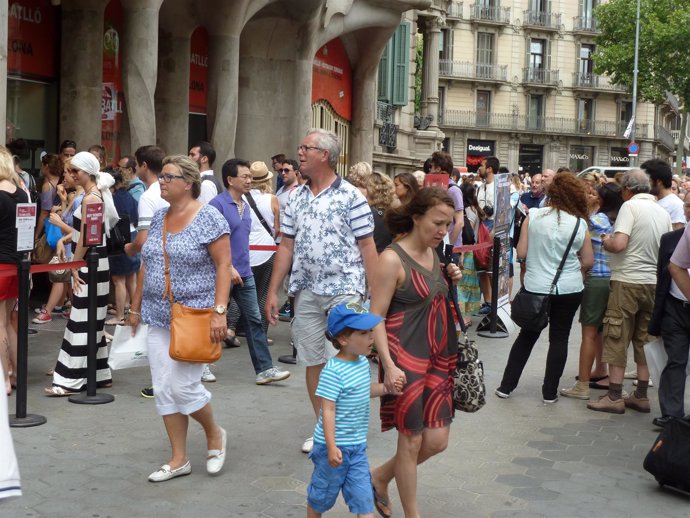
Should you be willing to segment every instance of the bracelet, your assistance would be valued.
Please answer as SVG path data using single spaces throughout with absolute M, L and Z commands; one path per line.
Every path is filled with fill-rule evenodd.
M 141 313 L 137 311 L 131 310 L 130 308 L 129 313 L 129 314 L 138 315 L 136 316 L 141 316 Z

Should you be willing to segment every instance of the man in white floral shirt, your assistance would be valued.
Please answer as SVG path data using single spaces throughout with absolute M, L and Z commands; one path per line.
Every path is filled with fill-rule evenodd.
M 283 236 L 276 257 L 265 308 L 269 322 L 275 326 L 278 318 L 278 291 L 285 276 L 290 272 L 289 293 L 295 296 L 295 317 L 291 328 L 299 364 L 306 366 L 306 381 L 308 393 L 317 419 L 320 411 L 320 402 L 315 393 L 321 372 L 326 362 L 337 352 L 325 338 L 328 310 L 339 303 L 354 299 L 362 299 L 366 293 L 366 281 L 371 281 L 377 258 L 373 235 L 374 226 L 371 211 L 365 198 L 356 188 L 337 175 L 335 171 L 341 150 L 340 140 L 334 133 L 317 129 L 309 132 L 298 149 L 300 170 L 311 178 L 306 184 L 297 188 L 287 203 L 281 226 Z M 308 437 L 301 449 L 307 454 L 311 449 L 314 438 Z

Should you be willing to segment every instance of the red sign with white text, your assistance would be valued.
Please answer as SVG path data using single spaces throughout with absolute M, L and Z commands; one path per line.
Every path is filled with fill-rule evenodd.
M 59 46 L 59 8 L 51 5 L 50 0 L 20 0 L 8 2 L 8 40 L 7 69 L 9 74 L 48 79 L 56 78 L 58 74 Z
M 426 174 L 424 180 L 424 187 L 440 187 L 447 191 L 449 184 L 449 175 L 445 174 Z
M 197 27 L 192 34 L 191 39 L 190 70 L 189 99 L 189 111 L 193 113 L 206 114 L 208 101 L 208 70 L 209 38 L 207 30 L 202 27 Z
M 91 203 L 86 205 L 85 225 L 84 246 L 96 246 L 101 245 L 102 241 L 103 231 L 104 203 L 102 202 L 98 202 L 96 203 Z
M 103 49 L 103 77 L 101 107 L 102 132 L 101 137 L 101 143 L 106 149 L 106 153 L 110 163 L 115 163 L 119 159 L 120 151 L 120 134 L 124 101 L 124 97 L 122 73 L 122 58 L 120 42 L 120 37 L 122 33 L 124 13 L 120 0 L 111 0 L 106 7 L 104 18 Z
M 319 49 L 314 57 L 312 83 L 312 103 L 323 99 L 329 102 L 337 114 L 350 122 L 352 118 L 352 71 L 348 55 L 340 39 L 335 38 Z

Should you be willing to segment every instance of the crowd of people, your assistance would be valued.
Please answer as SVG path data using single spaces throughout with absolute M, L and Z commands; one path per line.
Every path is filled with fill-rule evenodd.
M 496 216 L 496 175 L 509 173 L 495 157 L 486 157 L 475 176 L 456 169 L 448 152 L 434 152 L 421 171 L 400 173 L 391 178 L 363 162 L 353 165 L 344 179 L 336 173 L 342 150 L 337 135 L 314 129 L 303 138 L 293 158 L 275 154 L 270 165 L 230 158 L 214 173 L 215 151 L 207 141 L 196 144 L 187 155 L 169 155 L 154 145 L 143 146 L 109 166 L 100 145 L 78 153 L 76 143 L 65 140 L 57 154 L 43 155 L 40 181 L 31 183 L 7 149 L 0 149 L 0 263 L 16 263 L 15 205 L 38 199 L 37 240 L 58 228 L 52 254 L 60 261 L 84 259 L 87 249 L 83 242 L 87 205 L 104 203 L 104 233 L 98 246 L 97 385 L 108 388 L 114 381 L 108 365 L 108 326 L 146 324 L 152 386 L 142 388 L 142 396 L 153 398 L 168 435 L 171 452 L 166 462 L 148 476 L 155 483 L 192 473 L 185 443 L 190 416 L 203 427 L 207 441 L 206 469 L 211 476 L 222 472 L 228 435 L 217 419 L 224 412 L 212 409 L 207 383 L 217 380 L 208 365 L 176 361 L 169 356 L 171 313 L 167 298 L 193 308 L 213 308 L 208 334 L 213 342 L 236 348 L 245 337 L 257 386 L 282 382 L 291 374 L 273 364 L 268 333 L 279 320 L 290 319 L 297 364 L 305 368 L 306 392 L 315 423 L 314 433 L 300 442 L 316 467 L 308 492 L 308 516 L 319 516 L 331 508 L 341 489 L 353 514 L 392 516 L 388 485 L 395 479 L 405 517 L 417 517 L 417 466 L 446 449 L 453 415 L 452 391 L 460 324 L 472 325 L 472 316 L 491 312 L 491 269 L 463 247 L 493 229 Z M 530 293 L 551 294 L 547 357 L 541 394 L 544 404 L 555 404 L 560 396 L 585 400 L 589 409 L 602 412 L 651 411 L 647 390 L 651 383 L 643 346 L 661 335 L 669 360 L 658 382 L 661 415 L 653 420 L 659 427 L 684 414 L 685 370 L 689 351 L 690 237 L 685 230 L 690 201 L 684 203 L 685 182 L 674 178 L 668 163 L 654 158 L 614 179 L 591 173 L 579 176 L 564 168 L 510 176 L 510 232 L 510 278 L 515 255 L 521 286 Z M 63 397 L 86 389 L 88 270 L 82 267 L 53 282 L 46 303 L 37 309 L 33 322 L 39 326 L 61 313 L 68 321 L 46 396 Z M 16 383 L 16 277 L 0 277 L 0 354 L 7 395 Z M 398 430 L 395 456 L 371 470 L 365 453 L 370 397 L 380 397 L 381 430 Z M 521 328 L 512 346 L 496 396 L 511 397 L 541 332 Z M 573 321 L 577 312 L 582 329 L 578 377 L 572 386 L 561 387 Z M 107 254 L 110 230 L 124 217 L 130 224 L 131 240 L 120 254 Z M 449 301 L 449 282 L 456 284 L 462 315 L 455 315 Z M 445 188 L 425 186 L 426 174 L 447 176 Z M 626 374 L 627 348 L 632 341 L 637 370 Z M 380 383 L 369 383 L 373 345 Z M 446 243 L 456 248 L 449 265 L 439 251 Z M 629 395 L 623 390 L 624 377 L 635 377 L 636 387 Z M 591 390 L 606 390 L 598 400 L 591 399 Z

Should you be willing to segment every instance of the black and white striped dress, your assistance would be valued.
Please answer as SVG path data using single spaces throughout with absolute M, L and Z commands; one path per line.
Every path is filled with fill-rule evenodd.
M 74 293 L 70 315 L 65 331 L 60 352 L 54 372 L 53 385 L 72 391 L 86 390 L 87 376 L 88 305 L 89 284 L 82 284 L 79 293 Z M 106 319 L 110 277 L 108 257 L 104 237 L 101 245 L 96 248 L 99 256 L 97 293 L 98 297 L 97 324 L 97 387 L 109 386 L 112 382 L 111 372 L 108 364 L 108 348 L 104 333 L 104 324 Z M 81 211 L 74 213 L 72 249 L 73 253 L 81 237 L 80 233 L 81 225 Z M 88 283 L 88 270 L 85 266 L 79 269 L 79 276 L 84 282 Z

